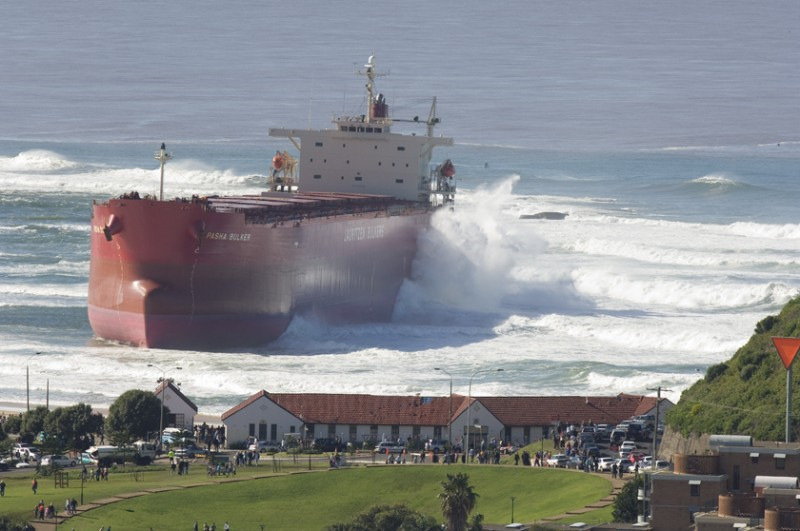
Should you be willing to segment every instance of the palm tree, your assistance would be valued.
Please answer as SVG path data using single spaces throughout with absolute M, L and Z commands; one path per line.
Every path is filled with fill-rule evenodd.
M 467 519 L 469 514 L 475 507 L 478 496 L 468 482 L 468 475 L 463 473 L 459 473 L 454 475 L 447 474 L 447 481 L 442 482 L 442 491 L 438 496 L 441 502 L 442 513 L 447 523 L 447 527 L 448 531 L 465 531 L 467 524 Z

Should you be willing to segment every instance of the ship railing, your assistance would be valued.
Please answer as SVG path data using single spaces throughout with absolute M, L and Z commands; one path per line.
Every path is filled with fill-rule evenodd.
M 452 177 L 444 177 L 439 171 L 439 167 L 432 166 L 429 177 L 421 179 L 419 188 L 421 193 L 419 194 L 423 199 L 427 198 L 431 203 L 438 206 L 442 204 L 453 202 L 457 191 L 457 186 L 456 179 Z

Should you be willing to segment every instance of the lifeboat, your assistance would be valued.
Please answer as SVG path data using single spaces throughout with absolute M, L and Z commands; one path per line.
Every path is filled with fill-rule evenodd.
M 455 168 L 449 158 L 441 165 L 440 174 L 444 177 L 451 177 L 455 176 Z
M 273 158 L 272 161 L 272 165 L 275 171 L 279 170 L 283 167 L 284 161 L 282 154 L 278 151 Z

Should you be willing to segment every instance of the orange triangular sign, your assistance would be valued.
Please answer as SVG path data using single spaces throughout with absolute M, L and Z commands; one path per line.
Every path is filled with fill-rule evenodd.
M 788 370 L 800 347 L 800 338 L 772 337 L 772 340 L 779 354 L 786 369 Z

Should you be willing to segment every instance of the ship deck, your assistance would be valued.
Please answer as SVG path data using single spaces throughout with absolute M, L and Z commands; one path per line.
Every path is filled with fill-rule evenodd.
M 259 195 L 217 196 L 180 198 L 163 202 L 190 203 L 199 204 L 208 211 L 222 213 L 242 213 L 249 223 L 274 223 L 332 217 L 346 215 L 361 215 L 369 213 L 388 215 L 397 215 L 430 210 L 430 206 L 423 203 L 398 199 L 391 196 L 382 195 L 320 192 L 263 192 Z M 121 196 L 116 200 L 139 200 L 140 196 L 135 191 Z M 149 196 L 145 196 L 142 200 L 155 200 Z

